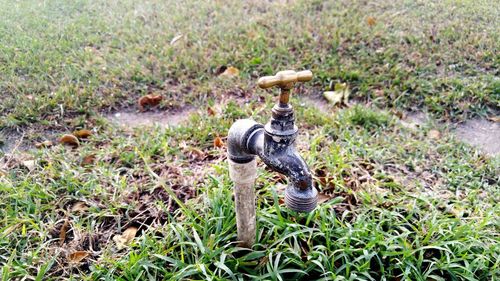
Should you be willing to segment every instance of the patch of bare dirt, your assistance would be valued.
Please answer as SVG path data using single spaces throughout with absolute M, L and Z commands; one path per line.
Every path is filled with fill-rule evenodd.
M 403 115 L 405 116 L 402 121 L 401 119 L 401 124 L 405 127 L 415 129 L 422 126 L 430 120 L 429 116 L 425 113 L 420 111 L 412 111 L 414 112 L 409 112 Z
M 462 124 L 457 126 L 455 133 L 458 138 L 462 141 L 478 148 L 485 153 L 491 155 L 500 155 L 500 123 L 496 122 L 492 122 L 484 119 L 474 119 L 466 122 Z
M 37 128 L 29 128 L 22 131 L 6 131 L 0 132 L 0 158 L 7 156 L 12 156 L 16 154 L 20 154 L 31 149 L 35 147 L 35 144 L 50 140 L 55 142 L 57 138 L 58 132 L 54 130 L 49 129 L 44 131 Z
M 3 154 L 8 154 L 22 146 L 22 139 L 11 136 L 5 136 L 0 133 L 0 156 Z
M 158 230 L 179 207 L 175 199 L 170 195 L 165 186 L 168 186 L 179 200 L 184 203 L 193 199 L 192 205 L 203 199 L 197 195 L 197 187 L 207 179 L 206 175 L 215 172 L 211 166 L 226 161 L 226 150 L 223 146 L 198 148 L 194 142 L 186 141 L 178 144 L 185 158 L 166 158 L 159 156 L 153 156 L 149 165 L 153 173 L 165 181 L 163 185 L 145 169 L 135 168 L 145 164 L 140 159 L 136 159 L 131 163 L 127 164 L 119 157 L 124 151 L 129 151 L 132 147 L 124 147 L 110 155 L 95 159 L 96 162 L 104 162 L 111 166 L 120 167 L 120 174 L 122 178 L 127 180 L 128 191 L 117 194 L 114 187 L 94 198 L 83 198 L 78 201 L 66 198 L 54 204 L 67 211 L 59 211 L 57 222 L 51 227 L 50 240 L 48 250 L 51 255 L 55 257 L 57 263 L 47 275 L 52 276 L 59 276 L 68 277 L 71 273 L 90 272 L 92 264 L 101 257 L 103 251 L 108 251 L 115 258 L 120 258 L 129 252 L 118 246 L 114 238 L 126 229 L 133 227 L 137 229 L 136 237 L 140 237 L 146 230 L 162 235 Z M 89 256 L 79 263 L 72 263 L 68 261 L 68 255 L 75 252 L 84 252 Z M 108 205 L 112 198 L 123 203 L 119 205 L 111 212 Z M 76 216 L 81 216 L 80 223 L 93 222 L 80 228 L 74 222 Z M 93 213 L 92 208 L 103 210 L 99 214 Z M 105 181 L 101 181 L 101 186 L 110 186 Z M 92 164 L 88 164 L 86 169 L 91 169 Z M 174 219 L 182 220 L 182 215 Z M 105 143 L 102 148 L 111 144 Z M 104 211 L 108 215 L 102 215 Z
M 319 98 L 305 97 L 303 98 L 302 99 L 302 103 L 307 106 L 316 108 L 318 110 L 323 113 L 328 114 L 332 112 L 332 111 L 329 107 L 328 103 L 324 100 Z
M 490 155 L 500 155 L 500 123 L 477 118 L 479 119 L 475 119 L 469 120 L 462 124 L 456 125 L 456 129 L 454 132 L 458 139 L 468 144 L 476 147 L 483 152 Z M 417 111 L 407 113 L 401 123 L 404 127 L 415 129 L 421 127 L 432 119 L 424 112 Z
M 0 157 L 15 157 L 28 152 L 36 148 L 46 147 L 50 147 L 59 143 L 61 137 L 65 134 L 69 134 L 75 131 L 80 131 L 80 134 L 84 133 L 85 134 L 87 130 L 81 130 L 83 125 L 75 125 L 65 121 L 65 122 L 58 124 L 53 124 L 49 125 L 43 124 L 37 124 L 35 123 L 28 126 L 15 129 L 7 129 L 0 131 Z M 94 128 L 94 120 L 87 119 L 84 126 L 90 128 Z
M 159 111 L 145 112 L 125 111 L 121 111 L 111 114 L 105 116 L 108 120 L 114 123 L 124 127 L 128 127 L 132 128 L 154 126 L 167 127 L 176 126 L 189 119 L 190 115 L 195 112 L 195 108 L 189 107 L 176 111 L 170 112 Z

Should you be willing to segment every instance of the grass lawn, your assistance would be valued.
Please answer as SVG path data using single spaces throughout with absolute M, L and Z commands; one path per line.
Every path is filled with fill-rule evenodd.
M 456 139 L 447 123 L 500 115 L 500 6 L 494 1 L 374 1 L 169 1 L 12 1 L 0 0 L 0 146 L 11 138 L 23 141 L 13 153 L 0 153 L 0 280 L 319 280 L 500 280 L 500 158 L 483 154 Z M 277 92 L 257 89 L 256 78 L 285 69 L 312 69 L 314 80 L 299 87 L 292 99 L 300 132 L 296 146 L 310 166 L 323 202 L 310 214 L 293 213 L 282 204 L 284 179 L 260 163 L 257 184 L 257 244 L 250 250 L 237 247 L 234 206 L 224 147 L 213 144 L 218 136 L 223 140 L 235 119 L 251 117 L 264 124 L 268 120 Z M 175 127 L 143 126 L 134 128 L 118 126 L 105 117 L 108 113 L 138 111 L 137 100 L 147 94 L 162 95 L 163 101 L 150 111 L 173 113 L 189 107 L 197 109 L 186 121 Z M 338 82 L 350 85 L 352 105 L 320 110 L 311 104 Z M 93 132 L 75 147 L 60 145 L 36 149 L 33 145 L 84 128 Z M 423 111 L 434 117 L 418 126 L 409 125 L 400 117 L 409 111 Z M 224 78 L 219 75 L 228 65 L 239 69 L 238 77 Z

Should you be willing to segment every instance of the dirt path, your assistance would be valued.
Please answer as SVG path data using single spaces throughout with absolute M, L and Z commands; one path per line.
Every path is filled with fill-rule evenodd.
M 150 127 L 158 125 L 163 128 L 177 126 L 189 119 L 192 114 L 197 110 L 193 107 L 187 107 L 176 111 L 153 111 L 149 112 L 127 111 L 121 111 L 104 116 L 108 121 L 119 126 L 127 128 Z M 11 154 L 29 150 L 34 148 L 36 141 L 27 137 L 34 134 L 29 130 L 24 133 L 8 133 L 0 132 L 0 158 L 2 154 Z M 52 141 L 53 143 L 57 143 L 58 139 L 64 132 L 56 132 L 52 131 L 49 133 L 45 133 L 45 139 Z
M 125 127 L 136 128 L 136 127 L 155 126 L 157 125 L 161 127 L 177 126 L 183 122 L 188 120 L 192 113 L 193 113 L 197 110 L 193 107 L 189 107 L 173 112 L 148 112 L 126 111 L 122 111 L 111 114 L 104 117 L 115 124 Z
M 500 155 L 500 123 L 493 122 L 483 119 L 473 119 L 466 122 L 458 126 L 455 131 L 456 136 L 462 141 L 478 148 L 485 153 L 491 155 Z
M 133 128 L 149 126 L 156 126 L 165 127 L 176 126 L 187 120 L 197 110 L 193 107 L 188 107 L 174 112 L 163 112 L 159 111 L 153 112 L 122 111 L 104 116 L 108 121 L 123 127 Z M 486 154 L 494 156 L 500 155 L 500 124 L 483 119 L 473 119 L 457 126 L 453 132 L 458 139 L 475 147 Z M 28 150 L 31 146 L 26 140 L 22 141 L 20 136 L 7 135 L 9 136 L 3 136 L 0 146 L 0 150 L 4 153 L 10 153 L 13 149 Z M 415 128 L 423 125 L 429 121 L 430 117 L 422 112 L 411 112 L 401 121 L 407 126 Z M 326 101 L 319 99 L 304 98 L 302 102 L 307 106 L 313 107 L 324 113 L 332 112 Z
M 496 156 L 500 155 L 500 123 L 497 123 L 483 119 L 475 119 L 469 120 L 459 125 L 451 124 L 453 134 L 461 141 L 475 147 L 484 153 L 492 156 Z M 415 129 L 428 123 L 432 118 L 425 113 L 419 111 L 417 112 L 411 112 L 407 113 L 405 118 L 403 118 L 402 123 L 404 126 Z M 326 101 L 321 99 L 305 98 L 303 100 L 303 104 L 307 106 L 313 107 L 324 113 L 333 112 L 334 109 L 331 109 Z

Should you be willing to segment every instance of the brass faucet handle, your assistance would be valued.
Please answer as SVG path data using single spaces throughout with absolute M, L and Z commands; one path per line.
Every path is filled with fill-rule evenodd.
M 259 88 L 266 89 L 275 86 L 277 86 L 282 89 L 291 89 L 295 83 L 300 82 L 306 82 L 311 80 L 313 76 L 312 72 L 309 70 L 301 71 L 297 72 L 292 70 L 284 70 L 286 71 L 281 71 L 277 73 L 273 76 L 267 76 L 259 78 L 258 82 Z
M 288 106 L 290 95 L 290 89 L 298 82 L 306 82 L 311 80 L 313 76 L 312 71 L 308 70 L 298 72 L 291 70 L 279 71 L 275 76 L 267 76 L 259 78 L 258 83 L 259 87 L 265 89 L 275 86 L 277 86 L 281 89 L 279 99 L 279 106 L 281 107 L 288 108 Z

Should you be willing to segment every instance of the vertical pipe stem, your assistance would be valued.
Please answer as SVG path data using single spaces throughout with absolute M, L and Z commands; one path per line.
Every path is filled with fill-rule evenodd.
M 256 230 L 256 217 L 255 194 L 254 185 L 257 174 L 256 159 L 244 164 L 234 162 L 229 159 L 229 168 L 230 178 L 234 181 L 235 208 L 236 212 L 237 232 L 238 239 L 240 242 L 240 246 L 244 247 L 251 248 L 255 242 Z
M 289 101 L 290 93 L 290 89 L 285 88 L 281 88 L 280 90 L 279 103 L 280 105 L 284 106 L 288 105 Z

